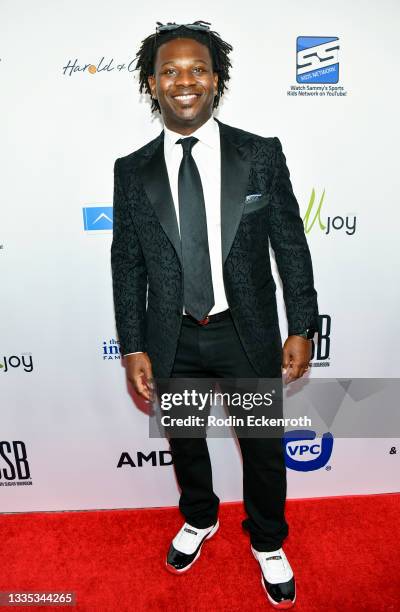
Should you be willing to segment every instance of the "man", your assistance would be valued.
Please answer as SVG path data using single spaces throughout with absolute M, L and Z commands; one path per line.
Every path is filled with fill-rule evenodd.
M 266 138 L 234 128 L 214 119 L 212 114 L 224 92 L 229 76 L 231 46 L 210 30 L 206 22 L 182 25 L 160 23 L 155 33 L 145 38 L 137 55 L 141 90 L 151 95 L 152 112 L 160 111 L 165 126 L 160 135 L 141 149 L 115 162 L 114 233 L 111 253 L 116 324 L 129 379 L 140 396 L 150 400 L 152 377 L 172 377 L 281 378 L 282 368 L 288 382 L 302 376 L 308 368 L 312 338 L 318 327 L 317 295 L 314 288 L 311 259 L 279 138 Z M 284 515 L 287 479 L 281 438 L 239 438 L 243 460 L 244 502 L 248 517 L 243 524 L 250 534 L 251 550 L 261 567 L 261 580 L 270 602 L 277 607 L 291 607 L 296 599 L 294 574 L 281 545 L 289 530 Z M 186 521 L 171 543 L 167 556 L 166 567 L 175 574 L 187 571 L 200 555 L 202 545 L 218 530 L 218 498 L 212 488 L 212 474 L 206 438 L 170 439 L 176 473 L 181 492 L 179 506 Z M 282 282 L 290 334 L 282 349 L 275 294 L 275 286 L 270 267 L 269 242 L 273 248 Z M 256 94 L 256 84 L 252 84 L 250 101 Z

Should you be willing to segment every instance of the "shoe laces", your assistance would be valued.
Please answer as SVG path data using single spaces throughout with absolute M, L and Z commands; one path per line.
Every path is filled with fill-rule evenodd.
M 280 550 L 269 552 L 264 552 L 258 553 L 261 566 L 264 574 L 265 574 L 271 577 L 275 577 L 279 578 L 291 574 L 290 567 L 285 554 L 283 550 L 279 549 Z
M 176 549 L 187 554 L 191 554 L 197 547 L 202 539 L 210 530 L 207 529 L 203 530 L 195 528 L 190 525 L 185 523 L 174 539 L 173 544 Z

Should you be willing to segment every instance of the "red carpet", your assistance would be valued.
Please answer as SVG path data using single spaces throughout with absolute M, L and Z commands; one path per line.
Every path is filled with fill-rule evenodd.
M 67 590 L 77 592 L 76 607 L 1 607 L 2 610 L 74 610 L 96 612 L 134 612 L 139 611 L 198 612 L 274 610 L 266 600 L 260 583 L 259 566 L 250 553 L 248 535 L 241 528 L 242 504 L 223 504 L 220 513 L 220 530 L 204 547 L 200 558 L 187 574 L 175 577 L 164 569 L 163 560 L 171 539 L 182 523 L 178 509 L 128 510 L 0 515 L 0 591 L 20 590 L 58 591 Z M 299 612 L 400 611 L 400 495 L 392 494 L 287 501 L 287 515 L 290 531 L 284 547 L 297 577 L 298 596 L 293 610 Z

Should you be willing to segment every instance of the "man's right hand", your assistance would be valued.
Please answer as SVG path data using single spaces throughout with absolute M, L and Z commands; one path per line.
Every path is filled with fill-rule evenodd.
M 128 379 L 133 386 L 135 390 L 140 396 L 149 401 L 152 401 L 153 397 L 153 379 L 151 362 L 146 352 L 133 354 L 125 356 L 126 368 Z

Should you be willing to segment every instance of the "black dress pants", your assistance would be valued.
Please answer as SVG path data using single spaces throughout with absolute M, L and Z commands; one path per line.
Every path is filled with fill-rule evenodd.
M 249 531 L 252 545 L 257 551 L 271 551 L 280 548 L 284 539 L 288 533 L 288 526 L 285 520 L 284 513 L 287 486 L 283 444 L 281 438 L 244 438 L 238 437 L 243 461 L 243 497 L 247 518 L 243 522 L 243 527 Z M 230 314 L 227 318 L 202 326 L 184 316 L 171 377 L 194 378 L 201 377 L 218 378 L 258 378 L 243 348 Z M 211 463 L 206 438 L 176 438 L 169 438 L 176 476 L 181 490 L 179 507 L 187 522 L 197 528 L 206 528 L 215 523 L 218 515 L 219 499 L 213 490 Z M 271 372 L 269 378 L 281 377 L 280 367 L 279 371 Z

